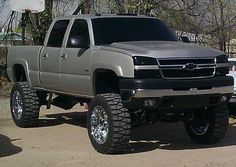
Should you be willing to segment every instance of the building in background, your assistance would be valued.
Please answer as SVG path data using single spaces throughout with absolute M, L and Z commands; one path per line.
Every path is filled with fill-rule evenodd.
M 227 52 L 228 52 L 230 57 L 236 57 L 236 39 L 231 39 L 230 42 L 229 42 L 225 45 L 227 45 Z

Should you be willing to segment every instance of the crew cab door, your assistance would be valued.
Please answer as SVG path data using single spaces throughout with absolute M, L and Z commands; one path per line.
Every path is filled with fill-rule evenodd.
M 61 85 L 63 90 L 64 91 L 70 93 L 78 94 L 83 95 L 88 95 L 89 92 L 90 76 L 89 64 L 91 55 L 91 49 L 89 48 L 90 40 L 89 34 L 88 25 L 87 21 L 82 19 L 76 19 L 72 25 L 71 29 L 69 33 L 67 42 L 65 47 L 62 51 L 62 57 L 60 60 Z M 79 47 L 78 45 L 74 45 L 73 42 L 73 38 L 82 38 L 85 42 L 88 47 Z
M 60 73 L 59 75 L 60 70 L 59 68 L 61 55 L 63 42 L 65 34 L 66 31 L 69 24 L 69 20 L 57 20 L 51 29 L 51 32 L 48 38 L 48 40 L 41 52 L 40 59 L 40 78 L 42 87 L 47 88 L 53 90 L 60 90 L 61 88 L 59 84 L 60 82 Z

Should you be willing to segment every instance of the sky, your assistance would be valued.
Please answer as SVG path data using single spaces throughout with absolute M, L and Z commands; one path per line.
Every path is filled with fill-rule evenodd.
M 0 12 L 0 24 L 3 24 L 7 18 L 7 17 L 11 10 L 10 9 L 8 3 L 7 3 L 4 8 L 2 12 L 1 14 Z

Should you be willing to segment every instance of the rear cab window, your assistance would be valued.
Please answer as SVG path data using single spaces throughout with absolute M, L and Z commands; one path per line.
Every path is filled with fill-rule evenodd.
M 67 28 L 69 24 L 70 20 L 59 20 L 57 21 L 56 21 L 50 33 L 50 34 L 47 44 L 48 47 L 62 47 L 63 41 Z

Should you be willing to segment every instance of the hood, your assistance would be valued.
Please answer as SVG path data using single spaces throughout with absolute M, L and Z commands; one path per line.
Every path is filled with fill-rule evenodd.
M 165 41 L 140 41 L 136 42 L 126 42 L 114 43 L 110 45 L 103 48 L 103 49 L 107 49 L 119 52 L 133 56 L 138 55 L 143 55 L 152 57 L 157 58 L 201 58 L 205 57 L 214 58 L 220 55 L 225 54 L 224 52 L 214 49 L 206 47 L 203 47 L 195 44 L 191 44 L 179 42 Z

